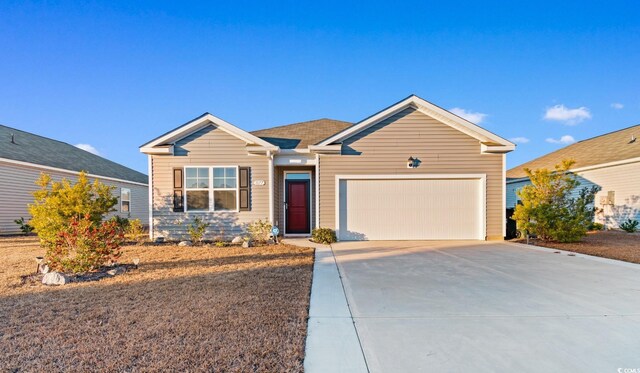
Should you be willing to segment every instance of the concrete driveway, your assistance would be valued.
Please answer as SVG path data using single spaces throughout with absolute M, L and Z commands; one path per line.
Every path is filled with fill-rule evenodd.
M 640 266 L 616 262 L 555 253 L 551 250 L 536 250 L 505 243 L 463 242 L 349 242 L 332 245 L 360 349 L 367 368 L 371 372 L 455 371 L 608 372 L 617 372 L 619 368 L 640 370 Z

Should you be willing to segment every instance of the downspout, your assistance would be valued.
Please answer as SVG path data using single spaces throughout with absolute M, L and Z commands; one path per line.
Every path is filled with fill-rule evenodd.
M 269 174 L 269 221 L 274 225 L 274 162 L 273 158 L 274 158 L 272 151 L 267 151 L 268 162 Z
M 153 178 L 152 155 L 148 154 L 148 206 L 149 228 L 149 238 L 152 242 L 154 239 L 153 216 Z
M 320 182 L 319 178 L 320 174 L 320 154 L 316 152 L 315 158 L 316 162 L 315 169 L 315 227 L 318 228 L 320 227 L 320 197 L 320 192 L 319 188 Z

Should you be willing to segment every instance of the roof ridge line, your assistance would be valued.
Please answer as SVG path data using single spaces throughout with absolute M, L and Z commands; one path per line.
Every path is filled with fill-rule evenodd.
M 315 119 L 299 122 L 292 123 L 278 126 L 265 128 L 251 131 L 251 133 L 269 130 L 282 128 L 290 126 L 304 124 L 312 122 L 325 120 L 337 122 L 340 122 L 352 125 L 355 123 L 351 122 L 323 117 L 324 118 Z

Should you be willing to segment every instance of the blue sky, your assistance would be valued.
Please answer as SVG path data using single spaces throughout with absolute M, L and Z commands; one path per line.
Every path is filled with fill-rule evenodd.
M 146 157 L 138 152 L 139 145 L 207 111 L 247 130 L 325 117 L 355 122 L 413 93 L 447 109 L 457 108 L 482 126 L 506 138 L 522 138 L 517 150 L 507 156 L 509 168 L 563 146 L 567 143 L 640 123 L 640 6 L 633 1 L 582 2 L 483 2 L 458 4 L 443 2 L 301 2 L 179 2 L 147 1 L 37 2 L 4 0 L 0 5 L 0 123 L 74 144 L 89 144 L 105 157 L 146 173 Z

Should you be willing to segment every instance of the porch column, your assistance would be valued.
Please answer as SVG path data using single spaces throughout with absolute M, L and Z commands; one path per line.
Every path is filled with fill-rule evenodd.
M 273 154 L 269 151 L 267 154 L 268 158 L 269 178 L 269 220 L 273 226 L 274 223 L 274 162 L 273 158 L 274 158 Z
M 320 183 L 319 179 L 320 173 L 320 157 L 319 153 L 316 153 L 315 158 L 315 227 L 318 228 L 320 227 L 319 221 L 320 215 L 320 191 L 319 187 Z
M 153 211 L 153 196 L 154 192 L 153 185 L 153 164 L 152 155 L 148 154 L 148 197 L 148 216 L 149 222 L 148 220 L 149 232 L 149 238 L 153 243 L 154 237 Z

